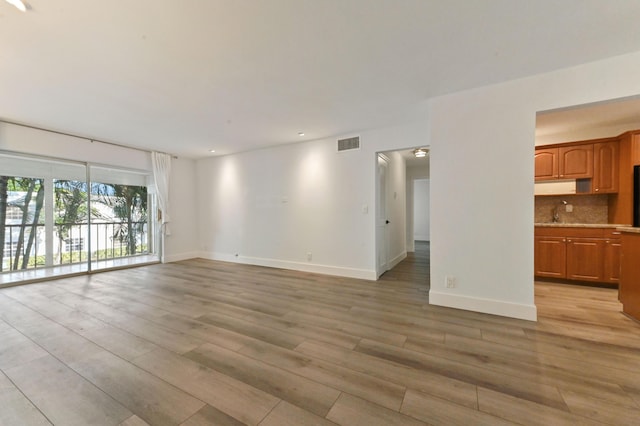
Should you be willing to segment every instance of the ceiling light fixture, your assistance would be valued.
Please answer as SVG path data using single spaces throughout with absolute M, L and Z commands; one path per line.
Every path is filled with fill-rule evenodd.
M 215 153 L 215 150 L 214 149 L 210 149 L 209 152 L 211 153 Z
M 305 133 L 303 132 L 298 132 L 298 136 L 302 136 L 301 137 L 305 135 Z
M 27 8 L 24 2 L 20 0 L 5 0 L 10 4 L 11 4 L 21 11 L 24 12 L 26 12 Z
M 429 151 L 427 148 L 418 148 L 413 150 L 413 153 L 416 158 L 421 158 L 426 157 Z

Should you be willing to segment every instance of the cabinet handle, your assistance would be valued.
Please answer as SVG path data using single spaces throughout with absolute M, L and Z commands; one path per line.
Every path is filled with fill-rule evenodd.
M 571 243 L 573 241 L 571 240 L 567 240 L 567 242 Z
M 596 188 L 595 190 L 596 192 L 599 191 L 599 188 Z

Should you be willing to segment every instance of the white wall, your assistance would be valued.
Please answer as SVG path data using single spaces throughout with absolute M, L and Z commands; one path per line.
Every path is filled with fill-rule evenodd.
M 332 138 L 201 160 L 197 161 L 198 201 L 198 230 L 200 250 L 202 257 L 370 279 L 376 279 L 375 222 L 375 184 L 377 153 L 398 143 L 404 146 L 420 146 L 427 133 L 423 121 L 393 127 L 361 132 L 361 150 L 336 153 L 336 138 Z M 399 219 L 393 219 L 394 226 L 404 226 L 404 207 L 400 208 Z M 394 249 L 396 256 L 404 250 L 404 228 L 401 229 L 401 243 L 394 242 L 395 247 L 403 247 L 400 251 Z M 389 173 L 399 179 L 404 179 L 404 169 L 395 169 Z M 397 189 L 397 202 L 404 202 L 404 193 Z M 307 252 L 312 252 L 312 261 L 307 261 Z
M 430 206 L 430 194 L 430 183 L 429 179 L 417 179 L 413 181 L 413 195 L 414 199 L 413 208 L 413 239 L 420 241 L 430 241 L 430 220 L 429 216 Z
M 430 303 L 527 319 L 536 319 L 533 289 L 533 162 L 535 119 L 538 111 L 640 94 L 640 52 L 528 78 L 435 98 L 430 101 L 431 179 L 431 280 Z M 446 275 L 453 275 L 457 281 L 457 288 L 444 288 Z

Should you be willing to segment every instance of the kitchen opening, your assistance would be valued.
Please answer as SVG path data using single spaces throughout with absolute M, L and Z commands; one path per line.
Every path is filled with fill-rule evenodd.
M 634 225 L 634 214 L 640 210 L 640 189 L 640 179 L 634 179 L 634 167 L 640 164 L 640 96 L 537 113 L 536 120 L 534 206 L 534 266 L 536 303 L 544 299 L 545 309 L 537 315 L 574 320 L 577 327 L 601 326 L 614 327 L 628 327 L 633 318 L 640 320 L 640 271 L 633 259 L 640 259 L 640 228 Z

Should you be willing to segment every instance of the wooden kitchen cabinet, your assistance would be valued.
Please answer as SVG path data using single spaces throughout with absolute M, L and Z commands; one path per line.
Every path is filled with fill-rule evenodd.
M 569 279 L 585 281 L 603 281 L 604 275 L 604 251 L 605 243 L 603 239 L 593 238 L 567 238 L 566 243 L 566 278 Z
M 594 166 L 593 159 L 593 144 L 587 144 L 585 145 L 577 145 L 558 148 L 559 152 L 558 156 L 559 162 L 559 179 L 573 179 L 592 178 Z
M 619 294 L 619 299 L 623 306 L 623 312 L 640 321 L 640 269 L 638 266 L 638 259 L 640 259 L 640 234 L 635 232 L 622 232 L 622 240 L 623 250 L 621 260 L 621 274 Z
M 621 240 L 618 239 L 605 240 L 604 255 L 604 260 L 603 281 L 611 283 L 617 283 L 620 281 L 621 255 Z
M 537 226 L 535 230 L 534 245 L 534 276 L 539 277 L 598 282 L 613 284 L 618 284 L 620 275 L 620 259 L 621 247 L 620 232 L 612 228 L 576 227 L 543 227 Z
M 559 171 L 558 160 L 559 152 L 558 148 L 553 148 L 549 149 L 535 149 L 535 180 L 547 180 L 558 179 Z
M 555 237 L 542 236 L 535 237 L 534 258 L 535 276 L 555 278 L 566 278 L 566 239 L 563 237 Z
M 602 143 L 596 143 L 593 145 L 594 161 L 594 165 L 592 189 L 592 193 L 614 193 L 618 192 L 619 184 L 619 143 L 617 141 Z
M 581 145 L 573 145 L 550 148 L 540 148 L 535 150 L 535 181 L 563 179 L 579 179 L 592 178 L 594 170 L 594 144 L 583 144 Z

